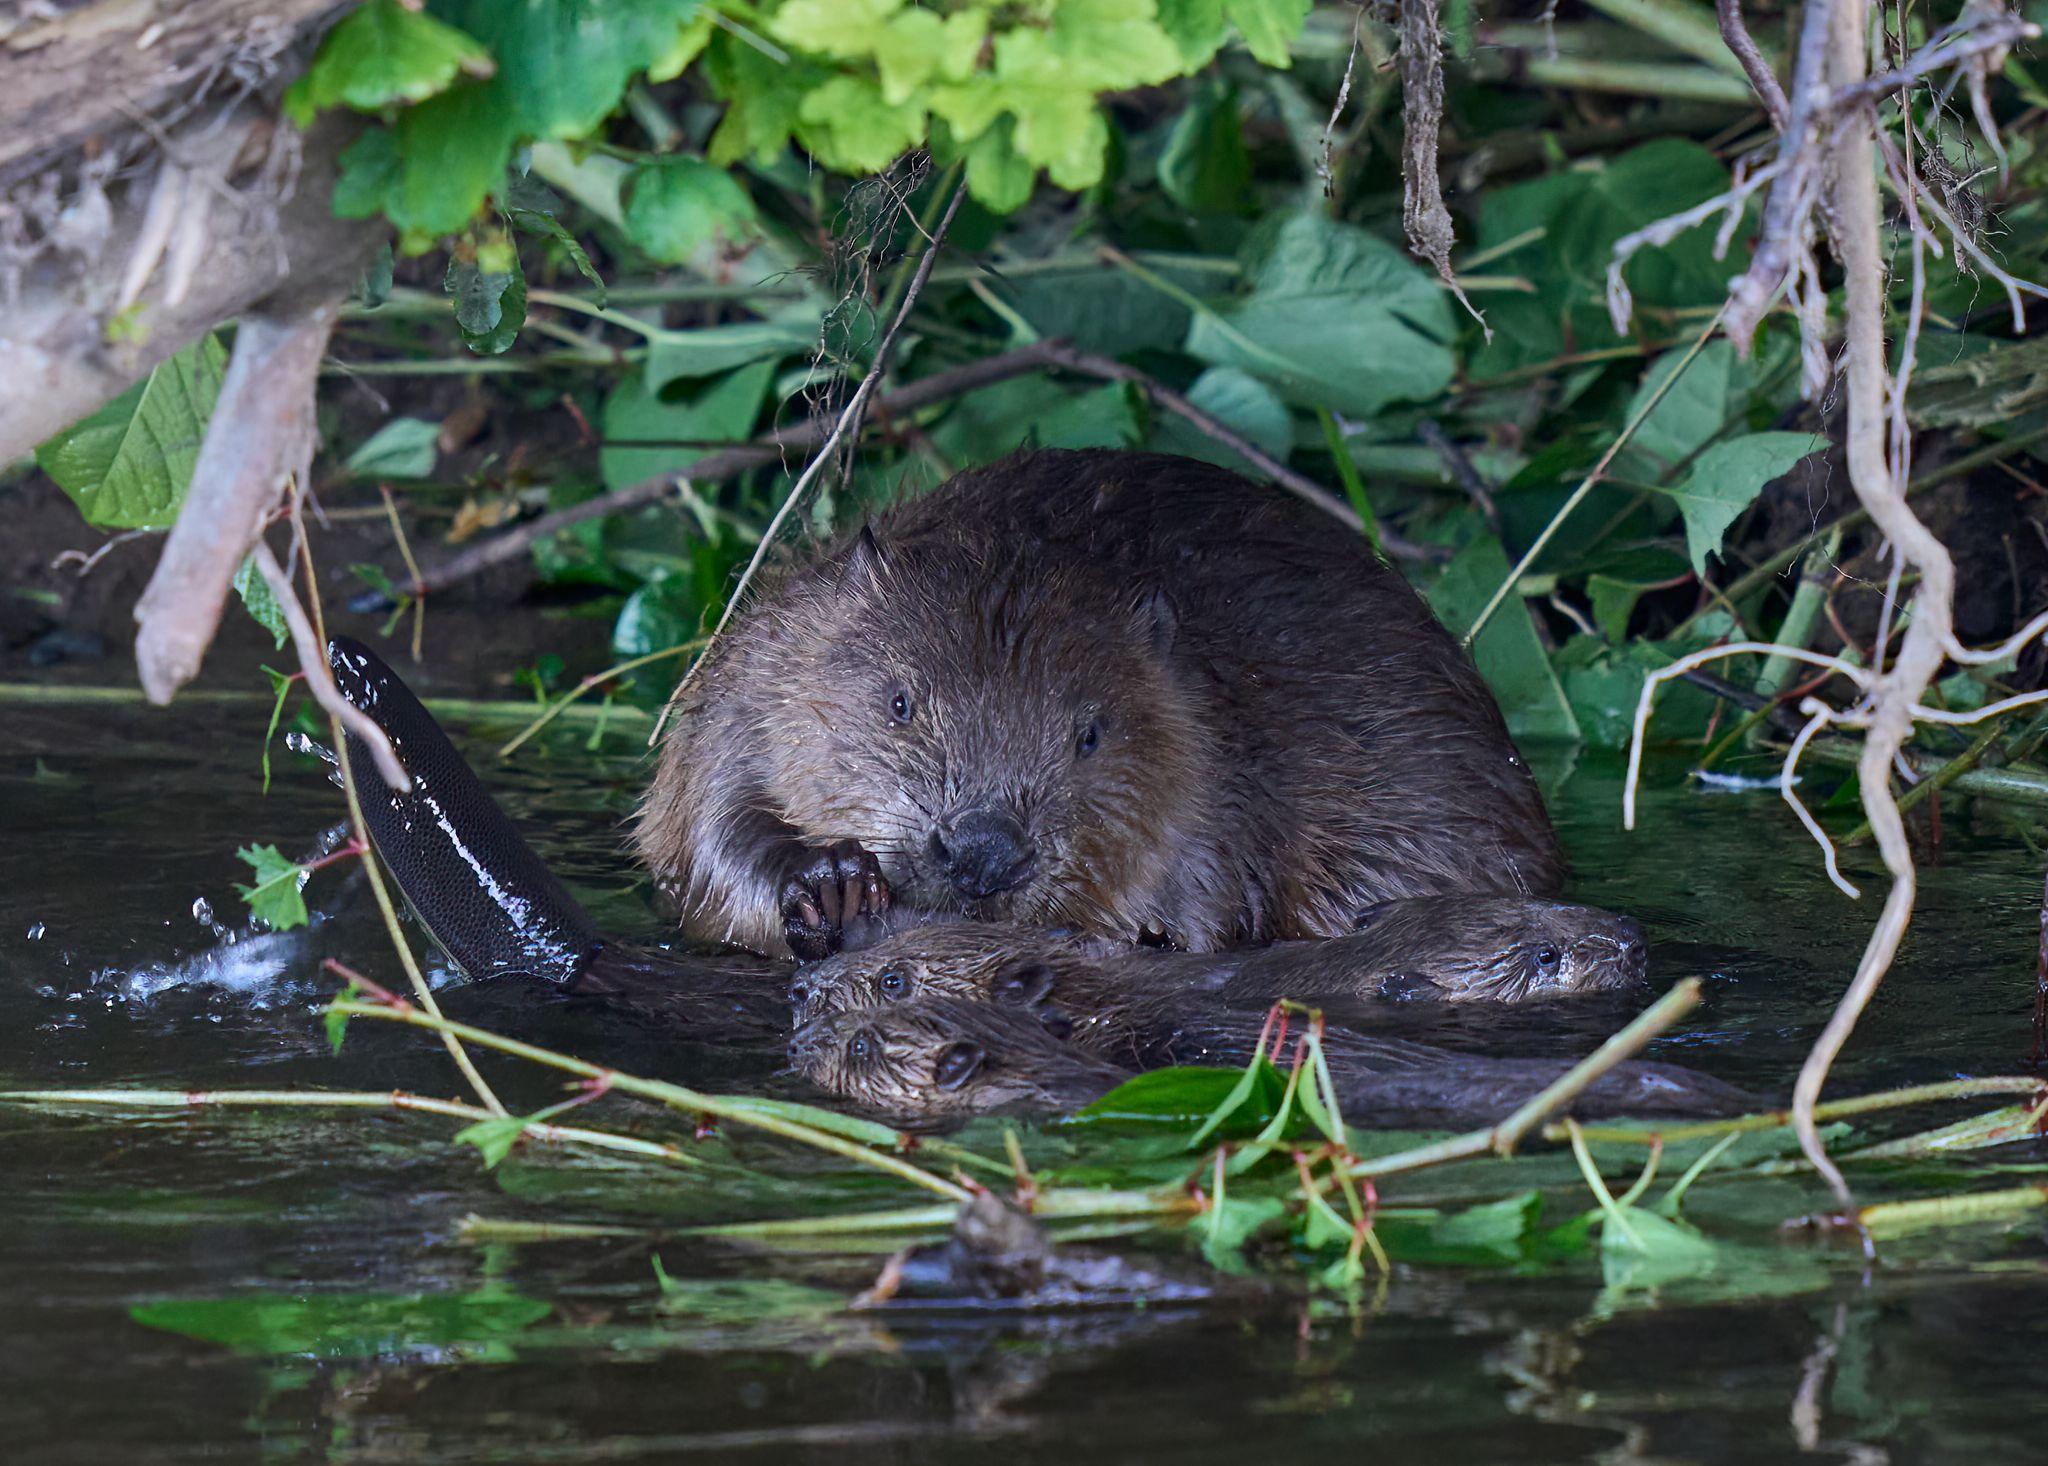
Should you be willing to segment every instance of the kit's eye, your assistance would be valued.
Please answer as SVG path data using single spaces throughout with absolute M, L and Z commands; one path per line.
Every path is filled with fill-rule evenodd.
M 1539 967 L 1546 972 L 1554 972 L 1562 961 L 1562 953 L 1554 946 L 1546 944 L 1537 949 L 1535 955 Z
M 855 1033 L 848 1042 L 847 1051 L 848 1059 L 854 1066 L 866 1066 L 874 1060 L 879 1051 L 879 1043 L 870 1032 L 865 1030 Z
M 901 968 L 890 967 L 882 970 L 877 979 L 877 986 L 882 995 L 891 1000 L 900 1000 L 909 996 L 912 986 L 911 976 Z
M 1078 758 L 1085 759 L 1092 757 L 1099 747 L 1101 739 L 1101 728 L 1098 720 L 1091 720 L 1081 729 L 1076 740 L 1075 749 Z
M 898 687 L 893 693 L 889 705 L 889 710 L 892 721 L 900 725 L 907 724 L 911 721 L 915 710 L 913 701 L 908 691 Z

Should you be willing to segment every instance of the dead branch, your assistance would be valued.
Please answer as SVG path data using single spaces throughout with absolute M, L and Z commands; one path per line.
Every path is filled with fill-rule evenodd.
M 193 471 L 192 486 L 150 582 L 136 606 L 138 674 L 146 696 L 164 704 L 196 674 L 215 633 L 234 576 L 289 480 L 306 481 L 315 444 L 314 395 L 320 362 L 342 300 L 336 296 L 277 315 L 250 313 L 242 317 L 226 376 Z
M 1442 195 L 1438 158 L 1444 91 L 1438 0 L 1400 0 L 1399 40 L 1403 95 L 1404 133 L 1402 166 L 1404 186 L 1403 221 L 1412 251 L 1434 267 L 1441 279 L 1491 340 L 1491 331 L 1482 315 L 1472 304 L 1454 275 L 1449 256 L 1456 242 L 1453 222 Z
M 1783 131 L 1787 123 L 1788 105 L 1783 88 L 1749 32 L 1741 12 L 1740 0 L 1716 0 L 1717 17 L 1721 34 L 1731 53 L 1739 60 L 1772 124 Z

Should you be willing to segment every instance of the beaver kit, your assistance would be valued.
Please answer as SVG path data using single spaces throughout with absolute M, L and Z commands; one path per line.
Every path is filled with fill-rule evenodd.
M 830 1093 L 896 1116 L 1083 1104 L 1131 1071 L 1170 1063 L 1246 1063 L 1264 1010 L 1280 997 L 1499 1002 L 1625 987 L 1643 978 L 1642 932 L 1626 918 L 1554 901 L 1564 864 L 1539 794 L 1478 674 L 1404 581 L 1303 507 L 1214 466 L 1156 455 L 1041 452 L 968 473 L 785 570 L 756 597 L 687 685 L 636 826 L 637 843 L 690 938 L 718 943 L 728 956 L 691 957 L 606 940 L 523 841 L 415 698 L 366 647 L 337 641 L 330 653 L 343 692 L 391 733 L 416 789 L 365 798 L 372 837 L 423 923 L 472 976 L 531 973 L 555 988 L 670 1021 L 697 1039 L 791 1034 L 798 1068 Z M 1483 1115 L 1556 1075 L 1557 1063 L 1477 1058 L 1331 1030 L 1330 1064 L 1374 1117 Z M 1594 1097 L 1610 1109 L 1725 1109 L 1732 1092 L 1698 1076 L 1646 1064 Z M 901 1062 L 847 1062 L 872 1049 Z
M 1200 951 L 1346 933 L 1378 902 L 1441 894 L 1552 895 L 1561 887 L 1564 863 L 1537 789 L 1475 669 L 1412 589 L 1359 539 L 1281 493 L 1205 463 L 1153 454 L 1042 451 L 962 474 L 931 493 L 886 511 L 849 540 L 798 561 L 760 589 L 687 684 L 636 827 L 638 849 L 691 937 L 810 958 L 879 936 L 900 906 Z

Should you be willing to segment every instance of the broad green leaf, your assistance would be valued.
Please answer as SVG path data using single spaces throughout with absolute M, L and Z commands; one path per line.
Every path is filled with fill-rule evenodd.
M 728 104 L 726 113 L 705 148 L 710 162 L 726 165 L 749 157 L 765 168 L 781 157 L 798 123 L 798 110 L 808 94 L 833 74 L 822 67 L 796 56 L 779 63 L 736 36 L 723 32 L 714 35 L 705 52 L 705 71 L 715 93 Z
M 1668 492 L 1678 503 L 1684 515 L 1689 553 L 1694 570 L 1704 574 L 1707 555 L 1718 553 L 1727 527 L 1753 502 L 1765 485 L 1789 472 L 1798 461 L 1828 446 L 1825 436 L 1794 432 L 1766 432 L 1751 434 L 1713 445 L 1700 455 L 1685 478 Z
M 629 5 L 598 0 L 527 0 L 521 4 L 496 0 L 437 0 L 435 10 L 489 47 L 499 71 L 489 85 L 498 90 L 513 113 L 517 135 L 537 139 L 576 138 L 592 133 L 621 102 L 628 81 L 639 72 L 671 61 L 678 42 L 697 17 L 697 0 L 634 0 Z
M 289 626 L 268 582 L 257 568 L 253 558 L 245 558 L 233 578 L 232 585 L 250 616 L 272 634 L 277 648 L 281 649 L 290 637 Z
M 384 196 L 379 206 L 400 230 L 402 248 L 416 254 L 470 225 L 493 192 L 502 186 L 519 131 L 519 118 L 505 97 L 502 77 L 489 83 L 463 83 L 400 114 L 395 123 Z M 343 188 L 348 182 L 345 158 L 344 178 L 337 184 L 336 212 L 355 217 L 342 209 Z
M 1617 463 L 1618 477 L 1654 480 L 1700 450 L 1723 430 L 1733 412 L 1739 367 L 1731 343 L 1718 339 L 1701 349 L 1687 366 L 1687 348 L 1669 350 L 1650 365 L 1622 418 L 1630 422 L 1682 365 L 1685 370 L 1643 422 Z
M 370 0 L 335 26 L 322 43 L 309 71 L 286 93 L 284 108 L 302 128 L 321 110 L 340 104 L 364 112 L 421 101 L 446 89 L 460 74 L 486 78 L 494 68 L 488 51 L 464 32 L 393 0 Z
M 1263 381 L 1235 368 L 1219 367 L 1205 370 L 1185 393 L 1190 403 L 1242 435 L 1255 446 L 1284 462 L 1291 453 L 1293 442 L 1293 416 L 1289 409 Z M 1177 416 L 1160 413 L 1155 418 L 1154 446 L 1159 450 L 1204 459 L 1260 478 L 1261 473 L 1238 454 Z
M 1391 1216 L 1379 1220 L 1379 1234 L 1389 1253 L 1405 1262 L 1454 1266 L 1502 1266 L 1522 1261 L 1537 1230 L 1542 1211 L 1541 1193 L 1530 1190 L 1493 1202 L 1478 1204 L 1450 1214 L 1413 1217 Z
M 1371 416 L 1390 403 L 1432 398 L 1452 382 L 1456 363 L 1449 345 L 1455 325 L 1437 282 L 1396 247 L 1355 227 L 1305 212 L 1292 216 L 1255 246 L 1249 262 L 1252 292 L 1218 311 L 1196 315 L 1187 339 L 1187 351 L 1214 365 L 1235 367 L 1266 380 L 1289 400 L 1362 417 Z
M 1157 0 L 1157 19 L 1161 27 L 1173 41 L 1180 52 L 1184 69 L 1190 73 L 1206 66 L 1221 48 L 1229 32 L 1222 0 Z
M 696 159 L 676 158 L 640 165 L 629 177 L 624 215 L 628 237 L 652 258 L 668 263 L 690 263 L 707 247 L 722 249 L 734 247 L 757 232 L 753 200 L 727 170 Z
M 1256 1132 L 1276 1112 L 1285 1086 L 1277 1071 L 1264 1062 L 1245 1071 L 1189 1067 L 1159 1069 L 1137 1075 L 1079 1112 L 1070 1123 L 1139 1121 L 1190 1127 L 1212 1118 L 1231 1121 L 1224 1134 L 1232 1136 Z
M 1159 183 L 1168 196 L 1190 212 L 1224 214 L 1244 212 L 1251 204 L 1249 156 L 1244 145 L 1235 90 L 1226 85 L 1210 88 L 1191 102 L 1174 123 L 1159 163 Z
M 476 1357 L 510 1358 L 503 1345 L 553 1311 L 550 1303 L 512 1293 L 495 1291 L 412 1295 L 259 1293 L 234 1298 L 169 1300 L 133 1307 L 129 1316 L 145 1326 L 215 1343 L 248 1355 L 291 1354 L 333 1359 L 369 1359 L 464 1347 Z
M 905 0 L 786 0 L 770 21 L 769 32 L 777 39 L 799 49 L 827 56 L 854 58 L 873 55 L 892 16 L 901 10 Z
M 873 48 L 884 100 L 892 105 L 907 103 L 932 80 L 962 82 L 973 75 L 987 32 L 988 17 L 983 11 L 964 11 L 942 18 L 925 9 L 904 9 L 892 17 Z
M 1510 592 L 1471 648 L 1474 661 L 1499 702 L 1511 732 L 1518 738 L 1576 740 L 1581 731 L 1547 658 L 1519 594 Z M 1497 539 L 1483 534 L 1460 552 L 1426 594 L 1431 605 L 1452 635 L 1460 635 L 1473 623 L 1498 586 L 1508 577 L 1511 568 Z
M 237 885 L 237 889 L 255 918 L 275 930 L 286 930 L 305 925 L 308 920 L 308 912 L 301 893 L 307 872 L 282 856 L 276 845 L 250 845 L 237 851 L 238 857 L 252 868 L 256 883 L 250 886 Z
M 1628 746 L 1643 681 L 1649 672 L 1671 664 L 1676 654 L 1668 648 L 1641 641 L 1611 647 L 1594 637 L 1579 635 L 1573 638 L 1552 657 L 1553 666 L 1583 737 L 1593 747 L 1618 749 Z M 1655 725 L 1661 738 L 1677 738 L 1704 732 L 1716 705 L 1711 695 L 1680 681 L 1661 687 L 1655 706 Z
M 36 449 L 37 464 L 71 497 L 88 523 L 107 528 L 168 528 L 181 508 L 225 371 L 226 353 L 211 334 L 157 365 L 146 379 Z
M 776 361 L 764 360 L 733 371 L 681 403 L 650 394 L 640 378 L 625 378 L 606 399 L 601 416 L 602 447 L 599 464 L 605 487 L 614 489 L 666 473 L 682 473 L 709 449 L 693 445 L 738 442 L 751 435 L 776 369 Z
M 439 424 L 417 418 L 399 417 L 385 424 L 348 456 L 345 465 L 350 472 L 365 478 L 425 478 L 432 474 L 437 460 Z
M 1298 37 L 1313 6 L 1313 0 L 1224 0 L 1224 9 L 1256 59 L 1268 66 L 1285 69 L 1290 63 L 1289 45 Z
M 527 298 L 525 280 L 515 253 L 508 248 L 500 250 L 487 246 L 477 251 L 475 259 L 451 258 L 442 287 L 454 303 L 456 322 L 467 346 L 481 355 L 498 355 L 510 347 L 525 321 Z
M 1220 1200 L 1211 1197 L 1209 1209 L 1194 1225 L 1200 1238 L 1204 1259 L 1225 1272 L 1249 1272 L 1242 1255 L 1243 1247 L 1258 1230 L 1286 1214 L 1286 1204 L 1277 1197 L 1265 1196 L 1239 1197 L 1231 1193 Z
M 642 377 L 649 392 L 663 392 L 678 379 L 715 377 L 743 365 L 764 360 L 780 361 L 792 355 L 809 352 L 817 344 L 822 313 L 816 305 L 795 305 L 759 320 L 712 327 L 663 331 L 651 337 Z
M 878 173 L 924 139 L 926 111 L 920 103 L 889 104 L 877 83 L 858 76 L 840 76 L 830 79 L 806 96 L 797 108 L 797 135 L 807 149 L 829 168 L 852 173 Z
M 965 177 L 971 196 L 986 209 L 997 214 L 1009 213 L 1030 199 L 1037 172 L 1036 165 L 1017 152 L 1014 142 L 1014 122 L 1004 117 L 981 132 L 967 147 L 965 154 Z

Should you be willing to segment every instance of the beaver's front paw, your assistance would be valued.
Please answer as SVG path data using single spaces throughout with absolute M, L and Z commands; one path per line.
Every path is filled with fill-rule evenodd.
M 802 962 L 820 959 L 842 950 L 856 950 L 886 933 L 882 918 L 890 903 L 890 888 L 875 856 L 854 840 L 844 840 L 820 849 L 808 849 L 798 854 L 781 888 L 780 903 L 786 939 L 793 954 Z

